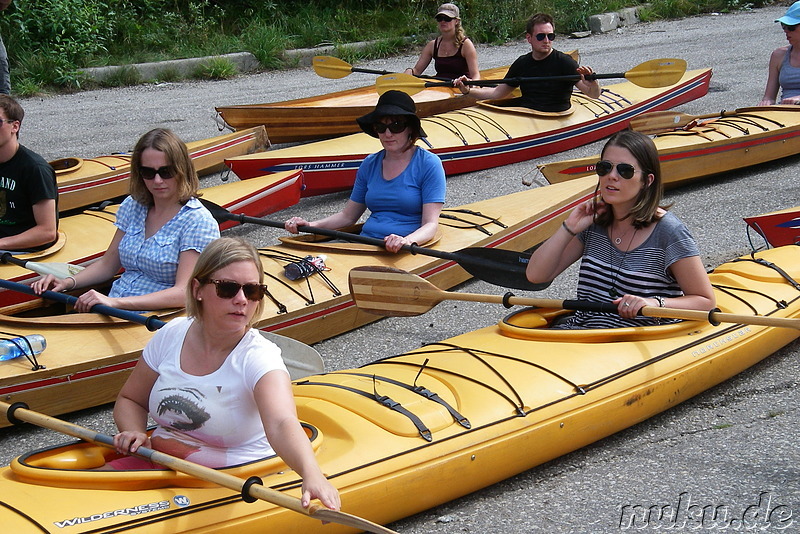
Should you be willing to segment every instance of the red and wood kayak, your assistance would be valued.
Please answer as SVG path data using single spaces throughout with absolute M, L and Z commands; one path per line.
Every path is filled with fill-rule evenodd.
M 530 326 L 546 323 L 553 313 L 523 308 L 490 326 L 401 354 L 377 353 L 374 362 L 361 367 L 305 377 L 292 383 L 297 407 L 322 470 L 341 493 L 344 511 L 384 525 L 473 492 L 597 441 L 665 411 L 747 369 L 798 337 L 800 329 L 748 324 L 695 321 L 648 327 L 568 331 Z M 9 533 L 28 534 L 47 532 L 107 534 L 113 532 L 148 533 L 208 532 L 244 534 L 270 532 L 336 533 L 355 532 L 350 528 L 322 522 L 263 501 L 247 503 L 240 494 L 173 471 L 97 471 L 89 469 L 103 465 L 114 453 L 86 443 L 73 443 L 27 453 L 0 471 L 0 522 Z M 720 310 L 725 313 L 800 321 L 800 291 L 785 280 L 780 270 L 800 280 L 800 248 L 794 246 L 764 251 L 718 266 L 710 276 Z M 258 475 L 266 486 L 296 498 L 301 494 L 301 478 L 276 457 L 223 470 L 242 479 Z
M 431 151 L 440 157 L 448 175 L 491 168 L 556 153 L 598 140 L 626 127 L 632 117 L 649 111 L 667 109 L 707 94 L 711 69 L 688 71 L 676 84 L 658 88 L 644 88 L 629 82 L 604 86 L 600 99 L 591 99 L 578 92 L 573 94 L 573 112 L 567 115 L 552 116 L 518 108 L 506 108 L 486 103 L 421 119 Z M 305 173 L 306 186 L 303 197 L 350 189 L 353 185 L 357 168 L 366 156 L 381 149 L 380 141 L 364 133 L 226 159 L 226 163 L 241 179 L 289 169 L 302 168 Z M 422 139 L 418 144 L 424 146 Z
M 31 363 L 22 358 L 0 363 L 0 398 L 10 402 L 27 402 L 32 409 L 50 414 L 60 414 L 113 401 L 152 333 L 139 324 L 129 323 L 95 314 L 66 314 L 37 300 L 29 300 L 17 305 L 0 308 L 0 330 L 18 335 L 41 334 L 47 341 L 47 348 L 37 359 L 46 368 L 33 370 Z M 356 308 L 348 287 L 348 274 L 353 267 L 376 264 L 393 266 L 419 275 L 441 287 L 448 288 L 471 278 L 456 260 L 404 252 L 395 254 L 379 249 L 367 250 L 332 244 L 324 252 L 327 271 L 291 281 L 285 274 L 287 267 L 307 256 L 320 254 L 319 244 L 289 242 L 260 249 L 270 295 L 256 324 L 259 329 L 311 343 L 332 337 L 379 319 Z M 457 252 L 470 247 L 485 247 L 489 249 L 526 250 L 551 235 L 572 208 L 592 195 L 594 179 L 586 179 L 529 190 L 448 209 L 441 221 L 441 237 L 427 249 L 432 253 Z M 62 251 L 74 246 L 78 252 L 70 254 L 85 263 L 103 253 L 113 233 L 114 211 L 110 209 L 103 212 L 85 212 L 73 223 L 84 233 L 68 242 Z M 15 265 L 2 265 L 0 269 L 0 278 L 33 277 Z M 203 198 L 230 207 L 234 200 L 226 201 L 213 191 L 207 191 Z M 5 289 L 0 295 L 5 301 L 27 299 L 26 295 Z M 0 427 L 9 424 L 0 414 Z M 232 184 L 218 186 L 222 193 Z M 255 181 L 238 182 L 245 186 Z M 65 258 L 65 253 L 52 258 Z
M 745 108 L 730 112 L 720 112 L 717 116 L 705 115 L 705 119 L 694 121 L 679 128 L 667 127 L 653 138 L 658 151 L 665 186 L 669 187 L 794 155 L 800 152 L 800 107 L 792 105 L 777 105 Z M 592 174 L 599 155 L 538 165 L 538 169 L 551 184 Z M 642 124 L 647 123 L 647 115 L 642 115 L 635 120 Z M 660 123 L 667 113 L 655 114 Z M 675 112 L 674 118 L 679 119 L 685 114 Z
M 58 183 L 59 201 L 59 211 L 64 212 L 98 204 L 104 201 L 127 195 L 129 191 L 130 153 L 120 153 L 111 155 L 87 158 L 70 157 L 51 161 L 50 165 L 55 169 Z M 186 143 L 195 168 L 200 176 L 225 169 L 224 160 L 232 156 L 248 154 L 266 149 L 269 145 L 264 127 L 259 126 L 253 128 L 197 141 Z

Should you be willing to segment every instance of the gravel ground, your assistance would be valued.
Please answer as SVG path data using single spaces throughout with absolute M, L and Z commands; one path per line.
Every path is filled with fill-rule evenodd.
M 670 505 L 727 506 L 730 514 L 723 524 L 733 528 L 747 510 L 752 520 L 737 529 L 800 531 L 800 457 L 794 436 L 800 417 L 796 365 L 800 346 L 796 341 L 739 376 L 663 414 L 599 442 L 473 494 L 391 525 L 404 533 L 443 532 L 607 532 L 619 530 L 624 505 Z M 307 96 L 363 85 L 370 79 L 358 73 L 336 81 L 317 78 L 309 68 L 244 76 L 229 81 L 175 83 L 24 99 L 26 113 L 21 142 L 50 159 L 69 156 L 89 157 L 130 149 L 141 134 L 156 126 L 169 126 L 187 141 L 215 136 L 214 105 L 255 103 Z M 709 95 L 681 107 L 681 111 L 698 114 L 758 104 L 763 92 L 769 53 L 784 42 L 784 35 L 773 21 L 786 10 L 782 7 L 637 25 L 612 33 L 556 43 L 561 50 L 579 48 L 584 62 L 599 72 L 620 72 L 654 57 L 686 58 L 690 68 L 714 67 Z M 798 204 L 797 156 L 781 161 L 733 173 L 668 192 L 673 211 L 691 227 L 708 268 L 751 251 L 742 217 Z M 505 312 L 495 305 L 443 303 L 426 315 L 409 319 L 387 319 L 317 345 L 329 369 L 351 367 L 496 322 Z M 598 143 L 546 158 L 448 179 L 448 204 L 452 206 L 522 190 L 521 180 L 535 172 L 535 164 L 598 153 Z M 0 430 L 0 462 L 4 463 L 25 450 L 65 440 L 53 433 L 30 428 Z M 339 210 L 347 197 L 345 193 L 303 200 L 300 205 L 273 216 L 279 220 L 294 214 L 316 217 Z M 528 48 L 524 41 L 503 46 L 479 47 L 481 67 L 506 65 Z M 108 406 L 72 414 L 66 418 L 108 432 L 114 431 Z M 257 226 L 230 230 L 263 247 L 275 243 L 276 231 Z M 565 299 L 575 294 L 574 276 L 564 275 L 540 296 Z M 413 64 L 415 57 L 405 56 L 362 64 L 367 68 L 399 70 Z M 683 527 L 665 522 L 638 527 L 679 531 L 722 527 L 723 523 L 689 523 Z M 473 280 L 458 289 L 473 292 L 497 292 L 496 288 Z M 207 185 L 220 181 L 220 175 L 203 179 Z M 761 503 L 761 513 L 753 515 L 753 506 Z

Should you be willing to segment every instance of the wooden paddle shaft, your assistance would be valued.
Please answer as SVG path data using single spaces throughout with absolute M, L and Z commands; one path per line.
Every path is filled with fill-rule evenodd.
M 151 449 L 140 447 L 135 454 L 178 472 L 184 473 L 219 485 L 233 490 L 271 503 L 320 520 L 333 522 L 379 534 L 394 533 L 392 530 L 353 515 L 324 508 L 318 505 L 312 505 L 307 509 L 303 507 L 299 499 L 256 483 L 250 483 L 232 475 L 185 460 Z M 0 401 L 0 408 L 6 411 L 8 419 L 13 422 L 24 421 L 93 443 L 113 447 L 113 438 L 78 425 L 28 409 L 20 404 L 13 405 Z

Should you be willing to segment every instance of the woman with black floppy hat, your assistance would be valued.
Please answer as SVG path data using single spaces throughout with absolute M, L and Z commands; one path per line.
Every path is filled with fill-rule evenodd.
M 366 210 L 370 209 L 370 215 L 362 228 L 362 235 L 383 239 L 387 250 L 397 252 L 405 245 L 422 244 L 433 239 L 438 228 L 438 220 L 445 198 L 446 189 L 444 168 L 438 156 L 416 145 L 416 141 L 425 135 L 415 111 L 415 103 L 405 92 L 391 90 L 381 95 L 375 110 L 357 119 L 359 125 L 365 133 L 380 140 L 384 150 L 368 155 L 359 167 L 352 192 L 343 210 L 326 218 L 310 222 L 300 217 L 293 217 L 285 222 L 285 228 L 292 233 L 298 233 L 298 225 L 333 229 L 355 224 Z
M 445 3 L 440 6 L 435 16 L 440 36 L 433 40 L 429 41 L 423 49 L 415 66 L 405 70 L 405 73 L 413 75 L 421 75 L 433 59 L 437 77 L 454 79 L 462 76 L 466 76 L 473 80 L 480 79 L 477 55 L 477 51 L 473 43 L 465 34 L 461 23 L 460 10 L 455 4 Z

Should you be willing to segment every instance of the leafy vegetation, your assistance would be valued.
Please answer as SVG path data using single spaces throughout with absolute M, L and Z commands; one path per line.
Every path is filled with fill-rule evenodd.
M 46 89 L 73 90 L 86 87 L 87 81 L 79 69 L 93 66 L 116 65 L 249 51 L 267 68 L 289 67 L 281 57 L 285 49 L 332 44 L 346 60 L 389 55 L 408 45 L 408 35 L 420 43 L 436 30 L 433 17 L 440 0 L 343 0 L 314 2 L 290 0 L 19 0 L 0 15 L 0 31 L 9 53 L 13 92 L 25 95 Z M 587 17 L 592 14 L 613 11 L 626 6 L 644 5 L 645 1 L 629 0 L 457 0 L 468 33 L 479 42 L 498 43 L 520 37 L 526 18 L 537 10 L 553 13 L 559 31 L 568 32 L 588 29 Z M 706 12 L 740 10 L 772 3 L 768 0 L 651 0 L 641 14 L 647 20 L 678 17 Z M 196 74 L 202 77 L 225 77 L 233 75 L 231 66 L 214 61 Z M 141 83 L 127 68 L 111 84 Z M 376 43 L 361 51 L 341 46 L 346 43 L 367 40 Z M 168 73 L 163 78 L 173 78 L 175 73 Z

